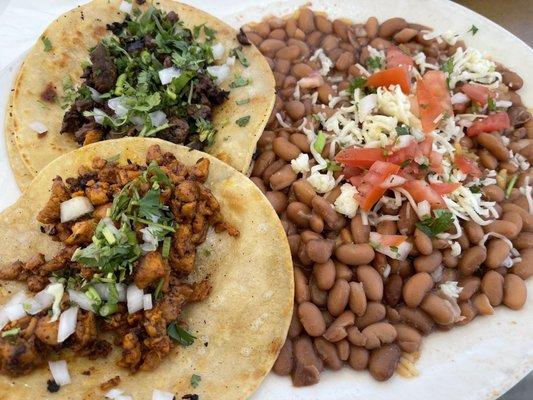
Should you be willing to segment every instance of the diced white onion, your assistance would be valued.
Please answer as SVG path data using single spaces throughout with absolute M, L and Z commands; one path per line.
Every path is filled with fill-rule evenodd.
M 511 101 L 503 100 L 499 100 L 501 101 L 496 101 L 495 104 L 496 108 L 507 108 L 511 107 L 513 103 Z
M 379 186 L 382 188 L 389 188 L 402 185 L 402 184 L 406 182 L 406 178 L 396 175 L 393 174 L 386 178 L 384 182 L 382 182 Z
M 145 253 L 151 252 L 156 250 L 158 246 L 158 240 L 153 234 L 150 228 L 146 227 L 140 230 L 142 234 L 143 243 L 141 245 L 141 250 Z
M 217 43 L 212 46 L 212 51 L 213 57 L 215 60 L 219 60 L 223 57 L 225 52 L 225 48 L 223 44 L 219 43 Z
M 107 101 L 107 103 L 108 107 L 114 111 L 116 115 L 120 117 L 125 115 L 128 113 L 129 109 L 126 104 L 126 97 L 122 96 L 120 97 L 112 98 Z
M 57 340 L 59 344 L 66 340 L 69 336 L 75 332 L 76 328 L 77 320 L 77 316 L 79 308 L 77 307 L 71 307 L 66 310 L 61 314 L 59 322 L 58 333 Z
M 32 122 L 28 125 L 30 129 L 40 134 L 44 133 L 48 131 L 48 129 L 45 124 L 39 121 L 36 121 Z
M 64 292 L 64 286 L 60 283 L 55 283 L 50 285 L 46 288 L 46 292 L 54 297 L 52 308 L 52 315 L 51 322 L 57 321 L 61 312 L 60 305 Z
M 402 261 L 406 259 L 410 252 L 412 248 L 412 244 L 407 241 L 405 241 L 398 245 L 394 250 L 389 246 L 381 244 L 382 242 L 382 235 L 376 232 L 370 232 L 369 242 L 373 245 L 376 251 L 386 255 L 394 259 Z
M 20 319 L 26 316 L 26 311 L 25 313 L 24 307 L 22 303 L 17 303 L 19 304 L 13 304 L 9 305 L 4 308 L 4 311 L 10 321 L 15 321 Z
M 71 301 L 77 304 L 80 308 L 85 310 L 88 311 L 94 311 L 93 306 L 93 302 L 85 293 L 70 289 L 68 291 L 70 301 Z
M 52 376 L 54 380 L 59 386 L 63 386 L 71 383 L 70 377 L 67 364 L 65 360 L 61 360 L 59 361 L 49 361 L 49 366 Z
M 109 284 L 103 283 L 97 283 L 93 285 L 95 289 L 99 295 L 103 300 L 108 300 L 110 299 L 109 288 Z M 121 302 L 125 302 L 126 300 L 126 287 L 124 284 L 120 283 L 116 283 L 115 286 L 117 290 L 118 294 L 118 301 Z
M 75 220 L 80 217 L 84 215 L 93 211 L 94 207 L 88 198 L 84 196 L 77 196 L 65 201 L 60 204 L 60 215 L 62 223 Z
M 11 305 L 23 303 L 27 298 L 27 294 L 23 291 L 19 291 L 21 292 L 18 292 L 10 298 L 10 300 L 3 306 L 6 307 Z
M 110 390 L 104 395 L 106 398 L 113 399 L 111 400 L 116 399 L 116 398 L 124 393 L 123 390 L 117 389 L 118 388 L 114 388 Z
M 418 203 L 417 206 L 418 212 L 416 213 L 420 216 L 431 216 L 431 208 L 430 204 L 427 200 L 423 200 L 423 201 Z
M 229 56 L 231 57 L 227 57 L 226 61 L 226 65 L 230 66 L 234 65 L 234 64 L 236 60 L 235 56 Z
M 155 111 L 148 114 L 154 127 L 158 127 L 167 123 L 168 121 L 166 114 L 162 111 Z
M 124 0 L 120 3 L 119 8 L 119 10 L 126 13 L 131 13 L 132 9 L 132 5 L 131 0 L 129 1 Z
M 208 66 L 206 69 L 208 73 L 215 77 L 216 81 L 214 82 L 218 85 L 219 85 L 229 77 L 230 73 L 230 69 L 228 65 L 224 64 L 222 65 L 218 65 Z
M 37 314 L 42 311 L 52 306 L 54 298 L 51 294 L 47 293 L 46 288 L 41 291 L 37 293 L 34 297 L 24 302 L 24 307 L 28 314 L 33 315 Z
M 90 91 L 92 100 L 96 101 L 100 101 L 101 99 L 101 93 L 99 92 L 95 89 L 91 87 L 88 87 L 89 91 Z
M 145 310 L 149 310 L 153 308 L 152 299 L 152 295 L 150 294 L 144 294 L 143 297 L 143 309 Z
M 175 78 L 180 76 L 182 71 L 174 66 L 168 68 L 167 68 L 166 68 L 159 71 L 158 73 L 161 84 L 166 85 L 170 83 Z
M 175 397 L 174 393 L 166 392 L 159 390 L 156 389 L 153 391 L 152 400 L 173 400 Z
M 91 111 L 94 113 L 93 117 L 96 123 L 99 124 L 103 124 L 104 120 L 107 115 L 104 111 L 98 108 L 95 108 Z
M 143 309 L 143 290 L 138 288 L 134 283 L 128 286 L 126 295 L 127 299 L 127 303 L 128 313 L 132 314 L 142 309 Z
M 469 99 L 464 93 L 460 92 L 459 92 L 451 96 L 451 103 L 454 104 L 461 104 L 466 103 L 470 100 Z

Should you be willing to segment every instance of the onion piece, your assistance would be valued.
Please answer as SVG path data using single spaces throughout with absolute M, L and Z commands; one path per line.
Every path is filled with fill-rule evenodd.
M 153 391 L 152 400 L 171 400 L 175 398 L 175 396 L 174 394 L 169 392 L 166 392 L 159 390 L 156 389 Z
M 84 215 L 93 211 L 94 207 L 88 198 L 84 196 L 77 196 L 79 197 L 74 197 L 60 204 L 60 215 L 62 223 L 67 222 L 74 220 Z
M 391 246 L 386 245 L 382 244 L 383 240 L 382 235 L 376 232 L 370 232 L 369 241 L 376 251 L 380 253 L 384 254 L 394 259 L 402 261 L 406 259 L 410 252 L 412 248 L 412 244 L 407 241 L 404 241 L 393 249 Z
M 57 338 L 58 343 L 61 343 L 66 340 L 69 336 L 75 332 L 76 328 L 77 320 L 77 316 L 79 308 L 77 307 L 71 307 L 62 313 L 60 317 Z
M 78 291 L 70 289 L 68 290 L 70 301 L 71 301 L 75 303 L 82 309 L 88 311 L 94 312 L 93 305 L 93 303 L 85 293 Z
M 382 188 L 389 188 L 402 185 L 402 184 L 406 182 L 406 178 L 396 175 L 392 174 L 394 175 L 391 175 L 382 182 L 379 186 Z
M 109 300 L 110 296 L 109 291 L 109 284 L 103 283 L 97 283 L 93 285 L 95 289 L 100 296 L 103 300 Z M 115 286 L 118 293 L 118 301 L 121 302 L 125 302 L 126 300 L 126 287 L 124 284 L 120 283 L 116 283 Z
M 114 111 L 116 115 L 120 117 L 125 115 L 128 113 L 129 109 L 126 105 L 126 100 L 127 98 L 123 96 L 119 96 L 121 97 L 112 98 L 107 101 L 107 103 L 108 107 Z
M 148 114 L 154 127 L 158 127 L 163 125 L 167 123 L 168 121 L 166 114 L 162 111 L 155 111 Z
M 214 60 L 219 60 L 223 57 L 225 52 L 225 48 L 223 44 L 221 43 L 217 43 L 212 46 L 212 53 Z
M 103 124 L 104 120 L 107 116 L 107 115 L 104 111 L 100 109 L 95 107 L 92 111 L 94 113 L 93 117 L 96 123 L 99 124 Z
M 103 396 L 110 399 L 115 399 L 120 396 L 124 393 L 123 390 L 122 390 L 115 388 L 110 390 Z
M 30 129 L 31 129 L 39 134 L 42 134 L 48 131 L 48 129 L 45 124 L 39 121 L 35 121 L 33 122 L 32 122 L 28 125 Z
M 24 307 L 22 303 L 17 303 L 19 304 L 13 304 L 6 306 L 3 310 L 10 322 L 11 321 L 15 321 L 20 319 L 26 316 L 26 311 L 25 313 Z
M 431 216 L 431 208 L 430 204 L 427 200 L 423 200 L 422 202 L 417 203 L 417 212 L 418 216 L 423 216 L 421 217 L 427 216 Z
M 208 73 L 216 78 L 215 82 L 218 86 L 219 85 L 229 77 L 230 73 L 230 69 L 228 65 L 224 64 L 222 65 L 218 65 L 208 66 L 206 69 Z
M 51 307 L 55 298 L 51 294 L 47 293 L 47 289 L 46 288 L 41 291 L 37 293 L 34 297 L 24 302 L 24 306 L 27 313 L 31 315 L 35 315 L 42 311 Z
M 173 79 L 180 76 L 181 74 L 181 70 L 173 66 L 172 67 L 166 68 L 159 71 L 158 73 L 161 84 L 166 85 L 172 82 Z
M 71 383 L 70 377 L 67 364 L 65 360 L 61 360 L 59 361 L 49 361 L 49 366 L 52 376 L 54 380 L 59 386 L 63 386 Z
M 123 0 L 119 6 L 119 10 L 126 13 L 131 13 L 133 7 L 131 1 Z
M 143 297 L 143 309 L 145 310 L 149 310 L 153 308 L 152 297 L 152 295 L 150 294 L 144 294 Z
M 126 295 L 128 312 L 131 314 L 143 309 L 143 290 L 138 288 L 134 283 L 128 286 Z
M 92 100 L 96 101 L 97 102 L 101 100 L 101 96 L 102 96 L 100 92 L 99 92 L 95 89 L 89 86 L 88 85 L 89 92 L 90 90 Z
M 466 103 L 470 100 L 464 93 L 460 92 L 458 92 L 451 96 L 451 102 L 453 105 L 456 104 L 461 104 Z

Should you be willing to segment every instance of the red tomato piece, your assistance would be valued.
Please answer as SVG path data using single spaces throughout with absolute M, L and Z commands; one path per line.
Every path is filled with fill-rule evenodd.
M 383 149 L 379 148 L 361 148 L 353 147 L 346 149 L 342 150 L 336 155 L 335 160 L 336 161 L 350 167 L 370 168 L 374 162 L 379 160 L 384 161 L 385 157 L 383 153 Z
M 361 208 L 365 211 L 369 211 L 372 207 L 383 195 L 387 189 L 378 186 L 391 175 L 395 174 L 400 170 L 400 166 L 384 161 L 376 161 L 365 175 L 359 185 L 356 186 L 359 193 L 355 196 Z
M 484 86 L 477 84 L 468 84 L 468 83 L 461 86 L 460 90 L 473 101 L 474 101 L 484 106 L 488 101 L 489 95 L 490 93 L 488 88 Z
M 384 246 L 393 247 L 397 247 L 407 240 L 407 236 L 401 235 L 393 235 L 381 234 L 380 237 L 379 244 Z
M 493 114 L 481 119 L 475 120 L 471 126 L 467 130 L 467 135 L 471 137 L 476 136 L 483 132 L 487 132 L 500 131 L 507 129 L 511 127 L 509 116 L 506 112 L 502 112 Z
M 406 67 L 400 67 L 389 68 L 382 71 L 379 71 L 371 75 L 367 80 L 367 85 L 374 88 L 382 86 L 388 87 L 391 85 L 399 85 L 401 89 L 405 94 L 409 94 L 411 88 L 410 81 L 410 77 Z
M 442 154 L 434 151 L 432 151 L 429 157 L 430 164 L 429 168 L 433 171 L 438 173 L 442 173 L 443 172 L 443 168 L 442 164 L 443 156 Z
M 431 188 L 432 188 L 441 196 L 452 192 L 462 185 L 459 182 L 449 183 L 433 182 L 435 183 L 430 183 Z
M 412 160 L 416 157 L 418 149 L 416 141 L 412 141 L 409 145 L 398 149 L 393 152 L 387 157 L 387 161 L 396 164 L 400 165 L 404 162 L 408 160 Z
M 447 86 L 445 74 L 441 71 L 428 71 L 417 84 L 417 97 L 419 108 L 420 117 L 422 124 L 423 132 L 428 133 L 434 130 L 440 121 L 439 117 L 445 114 L 453 115 L 453 111 L 450 94 Z
M 463 155 L 455 155 L 454 162 L 456 164 L 460 171 L 468 175 L 471 175 L 475 177 L 480 177 L 482 174 L 475 161 Z
M 420 180 L 412 180 L 404 183 L 403 186 L 411 195 L 417 203 L 426 200 L 428 201 L 432 208 L 445 208 L 446 206 L 442 198 L 437 191 L 432 188 L 426 181 Z
M 403 52 L 397 47 L 392 46 L 386 50 L 386 64 L 387 68 L 392 68 L 401 66 L 412 67 L 414 63 L 413 59 L 408 55 Z
M 421 155 L 425 156 L 429 158 L 432 152 L 433 137 L 426 137 L 423 141 L 418 143 L 418 147 L 420 151 Z

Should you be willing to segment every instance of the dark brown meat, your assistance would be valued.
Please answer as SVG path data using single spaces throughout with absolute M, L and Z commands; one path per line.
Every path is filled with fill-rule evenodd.
M 117 70 L 112 57 L 107 49 L 103 44 L 100 43 L 91 51 L 90 58 L 92 65 L 91 81 L 93 82 L 94 87 L 99 93 L 104 93 L 114 88 L 117 78 Z
M 46 348 L 42 345 L 33 337 L 27 339 L 17 336 L 8 338 L 0 338 L 0 371 L 8 375 L 15 376 L 26 374 L 41 365 L 45 360 L 47 353 Z
M 193 289 L 188 285 L 181 285 L 171 285 L 168 292 L 164 294 L 162 301 L 158 305 L 158 307 L 161 311 L 163 318 L 168 321 L 172 321 L 177 319 L 180 314 L 182 307 L 188 300 L 193 293 Z
M 196 104 L 192 104 L 187 106 L 187 114 L 192 118 L 196 120 L 199 119 L 211 120 L 212 112 L 210 107 L 205 105 Z
M 157 133 L 157 136 L 162 139 L 178 144 L 184 144 L 186 143 L 190 133 L 189 124 L 185 120 L 178 117 L 171 117 L 169 121 L 171 127 Z
M 193 89 L 193 93 L 192 100 L 193 103 L 202 104 L 208 106 L 219 105 L 223 103 L 229 96 L 229 92 L 221 89 L 217 86 L 211 78 L 205 74 L 200 73 Z
M 70 108 L 63 117 L 60 133 L 74 133 L 79 129 L 86 123 L 91 121 L 83 116 L 83 112 L 92 110 L 95 105 L 94 101 L 90 99 L 85 100 L 83 99 L 78 99 L 72 104 Z
M 55 88 L 51 82 L 49 82 L 43 91 L 42 91 L 40 96 L 42 100 L 48 102 L 52 103 L 56 100 L 57 96 L 57 94 Z
M 101 140 L 104 135 L 104 131 L 94 122 L 87 122 L 82 125 L 79 129 L 75 130 L 74 135 L 77 142 L 81 145 L 85 145 L 93 143 Z
M 239 30 L 239 31 L 236 36 L 237 39 L 239 43 L 246 46 L 251 45 L 251 43 L 250 41 L 241 27 Z
M 43 265 L 40 272 L 43 276 L 55 271 L 65 268 L 72 257 L 72 256 L 77 248 L 76 246 L 68 246 L 70 247 L 65 247 L 60 250 L 59 253 Z
M 170 352 L 172 344 L 170 338 L 165 334 L 161 336 L 153 338 L 148 338 L 143 341 L 143 343 L 148 350 L 144 355 L 143 361 L 140 367 L 141 370 L 148 371 L 152 371 L 160 364 L 162 359 Z
M 32 292 L 36 293 L 42 290 L 47 286 L 49 282 L 48 277 L 44 276 L 34 275 L 30 275 L 32 276 L 28 276 L 26 281 L 28 289 Z
M 169 255 L 169 264 L 173 272 L 177 273 L 178 276 L 186 276 L 190 274 L 194 269 L 194 264 L 196 255 L 195 251 L 191 251 L 187 253 L 185 253 L 181 256 L 177 254 L 172 250 Z
M 143 289 L 158 281 L 165 276 L 165 262 L 160 252 L 158 251 L 154 251 L 148 253 L 142 257 L 137 264 L 134 276 L 134 282 L 138 288 Z
M 100 385 L 100 389 L 105 392 L 109 391 L 110 389 L 119 385 L 121 380 L 120 376 L 118 375 L 116 375 L 116 376 L 108 380 Z
M 57 176 L 53 181 L 50 197 L 48 201 L 41 211 L 37 214 L 37 220 L 42 223 L 45 224 L 55 223 L 60 221 L 60 203 L 70 199 L 70 194 L 63 181 L 61 177 Z

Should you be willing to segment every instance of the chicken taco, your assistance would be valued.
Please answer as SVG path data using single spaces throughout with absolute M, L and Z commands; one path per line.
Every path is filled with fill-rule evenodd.
M 212 156 L 158 139 L 126 138 L 89 145 L 56 159 L 38 174 L 18 202 L 0 215 L 0 391 L 2 399 L 42 399 L 59 390 L 61 398 L 76 399 L 116 398 L 245 399 L 253 393 L 272 366 L 285 338 L 292 314 L 293 280 L 290 251 L 280 221 L 264 196 L 246 177 Z
M 94 142 L 132 136 L 155 137 L 213 154 L 242 172 L 247 171 L 258 138 L 268 119 L 275 99 L 274 79 L 267 62 L 242 32 L 238 32 L 214 17 L 195 8 L 168 0 L 146 1 L 94 0 L 59 17 L 47 28 L 28 55 L 17 76 L 9 109 L 6 134 L 14 142 L 26 168 L 33 176 L 52 160 L 66 152 Z M 18 156 L 10 151 L 12 164 L 16 164 Z M 22 187 L 25 183 L 20 170 L 17 177 Z

